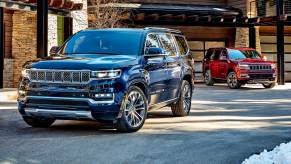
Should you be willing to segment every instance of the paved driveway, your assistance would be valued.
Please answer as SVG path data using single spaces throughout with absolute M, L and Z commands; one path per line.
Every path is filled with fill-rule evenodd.
M 0 162 L 15 163 L 49 163 L 161 163 L 224 163 L 240 163 L 252 154 L 261 152 L 265 149 L 271 150 L 277 145 L 291 140 L 291 85 L 284 89 L 279 87 L 271 90 L 264 89 L 259 86 L 251 86 L 238 90 L 230 90 L 225 86 L 221 85 L 212 87 L 206 87 L 203 85 L 198 85 L 195 91 L 195 95 L 192 102 L 192 111 L 190 117 L 178 118 L 172 118 L 170 110 L 167 108 L 157 111 L 151 112 L 147 121 L 143 129 L 137 133 L 125 134 L 120 134 L 106 127 L 90 122 L 64 121 L 57 121 L 50 129 L 38 129 L 27 126 L 22 120 L 16 110 L 16 106 L 2 103 L 0 109 Z

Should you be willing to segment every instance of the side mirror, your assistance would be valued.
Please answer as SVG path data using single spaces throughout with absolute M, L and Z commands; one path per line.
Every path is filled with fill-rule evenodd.
M 151 47 L 152 48 L 148 48 L 146 51 L 146 52 L 145 56 L 150 57 L 167 56 L 166 55 L 166 54 L 165 50 L 161 48 Z
M 49 54 L 52 55 L 56 55 L 58 52 L 60 47 L 58 46 L 54 46 L 50 49 Z

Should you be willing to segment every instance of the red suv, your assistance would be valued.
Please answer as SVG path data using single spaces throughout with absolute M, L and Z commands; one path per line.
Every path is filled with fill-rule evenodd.
M 212 86 L 216 82 L 226 82 L 231 89 L 235 89 L 239 88 L 243 85 L 249 83 L 258 83 L 262 84 L 266 88 L 271 88 L 275 86 L 276 82 L 276 65 L 271 61 L 264 60 L 264 56 L 259 53 L 254 49 L 248 48 L 210 48 L 207 52 L 205 57 L 203 61 L 203 72 L 206 85 Z

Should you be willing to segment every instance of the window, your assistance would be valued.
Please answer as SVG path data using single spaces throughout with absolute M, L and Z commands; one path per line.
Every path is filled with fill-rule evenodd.
M 259 53 L 257 51 L 249 50 L 250 51 L 244 50 L 246 51 L 242 50 L 229 50 L 229 53 L 230 59 L 234 59 L 235 60 L 240 59 L 251 58 L 255 59 L 259 59 L 261 58 Z
M 187 51 L 188 53 L 188 48 L 185 38 L 181 36 L 177 36 L 176 34 L 175 39 L 176 39 L 180 54 L 181 55 L 186 55 Z
M 148 49 L 151 48 L 157 48 L 161 47 L 160 44 L 160 43 L 156 34 L 149 34 L 147 37 L 146 41 L 145 54 L 148 54 Z
M 216 49 L 215 51 L 210 58 L 212 60 L 218 60 L 220 56 L 221 52 L 221 50 L 220 49 Z
M 165 50 L 167 54 L 167 55 L 172 56 L 176 56 L 177 54 L 177 53 L 176 49 L 174 45 L 172 36 L 169 34 L 159 34 L 161 43 L 162 43 L 163 47 Z
M 101 54 L 122 55 L 138 55 L 139 53 L 140 42 L 142 38 L 142 33 L 138 31 L 129 31 L 131 32 L 125 31 L 101 31 L 88 30 L 86 31 L 82 31 L 76 34 L 67 42 L 65 44 L 61 51 L 64 54 L 72 55 L 77 54 Z

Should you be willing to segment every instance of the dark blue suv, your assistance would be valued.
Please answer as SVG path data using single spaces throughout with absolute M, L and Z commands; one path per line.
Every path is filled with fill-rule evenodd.
M 193 76 L 194 78 L 194 62 L 186 40 L 180 31 L 161 28 L 146 28 L 144 29 L 119 29 L 85 30 L 79 32 L 74 35 L 60 47 L 52 49 L 50 57 L 40 59 L 26 63 L 23 68 L 21 81 L 19 87 L 18 108 L 25 122 L 31 126 L 36 127 L 49 127 L 56 119 L 73 120 L 94 120 L 113 123 L 118 131 L 133 132 L 139 130 L 143 125 L 149 110 L 160 108 L 171 105 L 173 116 L 185 116 L 189 114 L 191 107 L 191 103 L 192 91 L 194 87 Z

